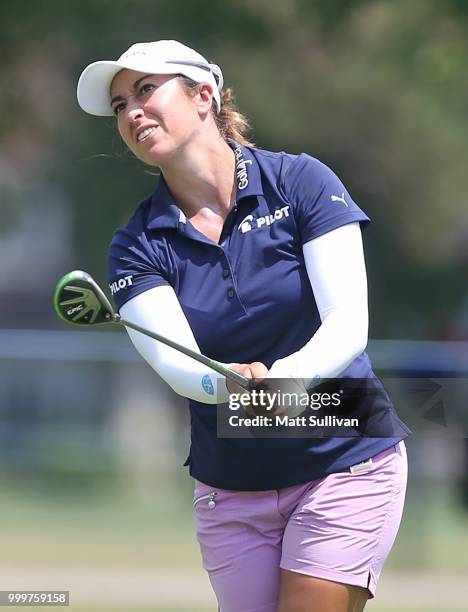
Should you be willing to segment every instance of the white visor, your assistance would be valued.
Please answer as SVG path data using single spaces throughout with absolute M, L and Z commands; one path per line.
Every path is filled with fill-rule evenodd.
M 79 104 L 85 112 L 99 116 L 113 116 L 111 105 L 110 87 L 113 79 L 118 72 L 123 69 L 129 69 L 148 74 L 181 74 L 199 83 L 204 82 L 211 83 L 213 90 L 213 97 L 216 102 L 218 113 L 221 106 L 220 95 L 223 85 L 223 76 L 221 70 L 217 65 L 209 63 L 204 57 L 192 49 L 176 41 L 170 40 L 133 44 L 118 60 L 98 61 L 87 66 L 83 71 L 79 79 L 77 89 L 77 96 Z

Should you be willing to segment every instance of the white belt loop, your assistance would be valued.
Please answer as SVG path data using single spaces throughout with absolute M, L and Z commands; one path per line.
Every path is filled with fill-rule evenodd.
M 371 458 L 367 460 L 350 467 L 349 469 L 351 474 L 358 474 L 367 471 L 373 467 L 373 462 L 372 458 Z

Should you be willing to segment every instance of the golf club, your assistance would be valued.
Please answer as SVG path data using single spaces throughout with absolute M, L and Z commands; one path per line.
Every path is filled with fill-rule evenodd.
M 128 327 L 167 345 L 205 365 L 238 384 L 249 391 L 255 387 L 255 381 L 247 378 L 233 371 L 216 361 L 179 344 L 157 333 L 150 331 L 122 318 L 119 314 L 115 312 L 110 302 L 102 290 L 89 273 L 79 270 L 75 270 L 62 277 L 58 282 L 54 292 L 53 300 L 55 311 L 61 319 L 70 324 L 85 326 L 108 323 L 114 323 Z

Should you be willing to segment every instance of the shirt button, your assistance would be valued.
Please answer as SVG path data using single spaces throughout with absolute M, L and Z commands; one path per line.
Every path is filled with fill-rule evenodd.
M 223 269 L 223 278 L 227 278 L 228 277 L 230 273 L 228 269 Z
M 230 299 L 234 298 L 234 296 L 235 294 L 233 289 L 232 288 L 228 290 L 227 293 L 228 298 Z

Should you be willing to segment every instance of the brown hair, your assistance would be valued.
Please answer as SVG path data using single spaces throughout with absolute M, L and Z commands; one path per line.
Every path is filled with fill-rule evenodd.
M 250 125 L 248 119 L 238 110 L 232 89 L 229 88 L 221 92 L 221 110 L 217 113 L 217 106 L 214 99 L 212 109 L 216 124 L 220 133 L 224 139 L 230 138 L 243 145 L 248 146 L 254 146 L 253 142 L 249 140 L 247 136 L 250 129 Z M 188 95 L 194 95 L 195 91 L 200 84 L 183 75 L 178 75 L 182 82 L 185 90 Z

